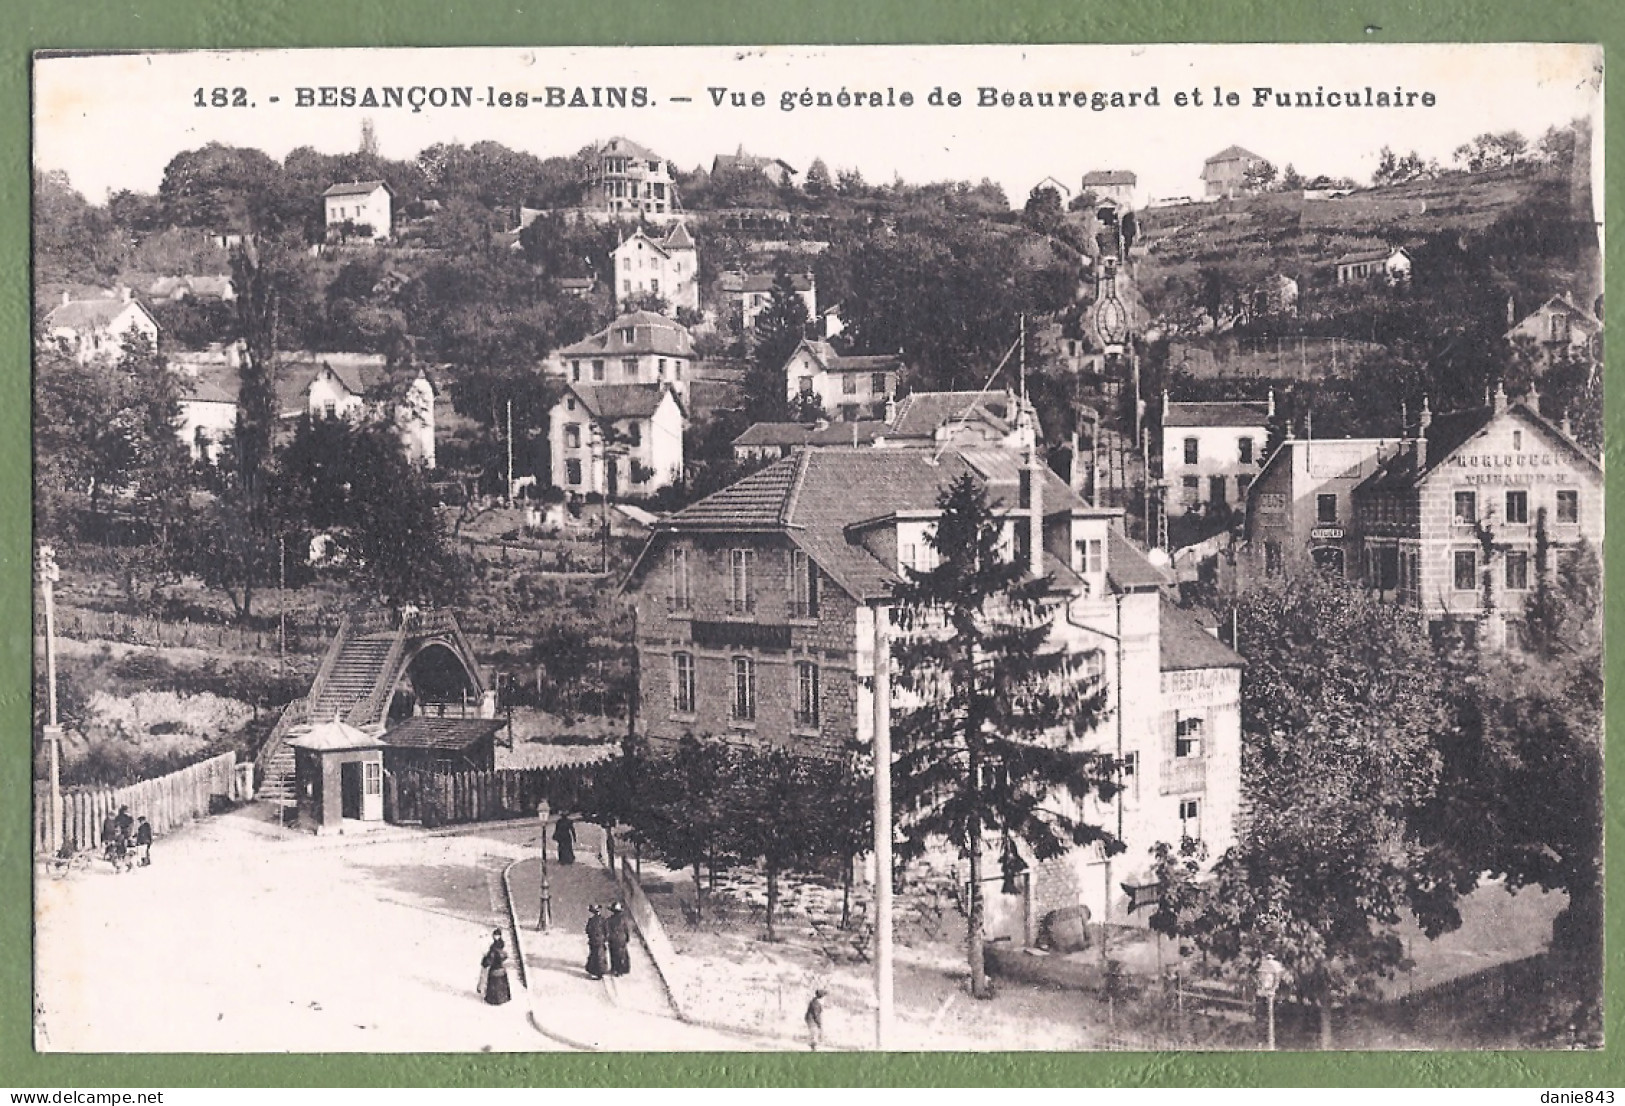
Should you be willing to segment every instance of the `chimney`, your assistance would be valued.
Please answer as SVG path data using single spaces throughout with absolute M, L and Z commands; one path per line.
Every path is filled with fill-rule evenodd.
M 1043 576 L 1044 536 L 1043 530 L 1044 522 L 1043 502 L 1044 466 L 1035 443 L 1028 445 L 1026 473 L 1029 484 L 1029 542 L 1030 572 L 1035 577 Z
M 885 401 L 884 412 L 884 420 L 888 427 L 895 424 L 897 413 L 897 406 L 895 395 L 888 395 Z
M 1493 392 L 1492 405 L 1494 413 L 1498 415 L 1503 413 L 1507 410 L 1508 402 L 1508 398 L 1505 392 L 1502 384 L 1498 381 Z
M 1163 425 L 1167 426 L 1168 413 L 1170 404 L 1168 391 L 1165 386 L 1162 391 L 1162 411 L 1161 413 Z
M 118 288 L 119 297 L 122 302 L 129 302 L 131 298 L 131 290 L 129 286 L 121 284 Z
M 66 305 L 72 302 L 72 296 L 70 290 L 65 289 L 61 292 L 60 299 L 61 305 Z
M 1275 392 L 1273 386 L 1268 390 L 1267 403 L 1267 418 L 1274 419 L 1276 415 Z
M 1427 430 L 1431 426 L 1432 416 L 1428 399 L 1425 395 L 1418 422 L 1418 432 L 1415 445 L 1416 467 L 1419 471 L 1427 465 Z
M 1524 403 L 1527 408 L 1536 414 L 1540 414 L 1540 394 L 1538 389 L 1538 385 L 1532 382 L 1529 386 L 1528 390 L 1524 398 Z
M 1565 409 L 1560 421 L 1560 430 L 1565 436 L 1572 437 L 1573 433 L 1572 424 L 1569 415 Z

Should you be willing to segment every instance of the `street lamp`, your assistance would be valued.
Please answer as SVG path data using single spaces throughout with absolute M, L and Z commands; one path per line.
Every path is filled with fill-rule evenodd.
M 54 586 L 60 579 L 60 570 L 55 560 L 54 547 L 42 544 L 38 550 L 38 571 L 41 587 L 45 619 L 45 649 L 47 684 L 47 718 L 43 733 L 48 759 L 49 802 L 46 848 L 53 856 L 62 845 L 62 802 L 60 776 L 60 747 L 61 731 L 58 718 L 54 615 Z
M 550 931 L 552 921 L 551 912 L 551 898 L 547 842 L 551 811 L 549 802 L 545 798 L 538 804 L 538 816 L 542 825 L 541 848 L 541 871 L 539 915 L 537 929 L 540 933 Z
M 1265 956 L 1260 962 L 1257 969 L 1257 992 L 1265 998 L 1267 1006 L 1267 1048 L 1272 1051 L 1276 1050 L 1275 1000 L 1280 983 L 1285 973 L 1285 968 L 1274 956 Z

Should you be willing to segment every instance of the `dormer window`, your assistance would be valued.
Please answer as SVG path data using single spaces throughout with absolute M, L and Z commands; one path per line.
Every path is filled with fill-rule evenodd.
M 1096 575 L 1104 571 L 1104 542 L 1097 538 L 1078 540 L 1076 544 L 1078 570 L 1081 575 Z

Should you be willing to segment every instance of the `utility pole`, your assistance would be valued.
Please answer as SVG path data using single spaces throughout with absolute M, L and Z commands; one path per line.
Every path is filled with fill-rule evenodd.
M 876 1050 L 885 1051 L 891 1043 L 893 1018 L 892 847 L 891 740 L 889 635 L 887 631 L 888 608 L 878 601 L 873 608 L 873 792 L 874 880 L 875 902 L 874 955 L 876 1002 Z
M 513 504 L 514 472 L 512 402 L 510 398 L 506 403 L 506 437 L 507 471 L 506 499 L 509 509 Z

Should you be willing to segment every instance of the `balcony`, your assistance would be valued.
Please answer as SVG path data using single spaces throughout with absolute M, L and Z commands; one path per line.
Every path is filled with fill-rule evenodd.
M 668 613 L 672 615 L 683 615 L 692 613 L 693 607 L 693 601 L 692 596 L 684 595 L 680 596 L 668 596 L 667 601 Z
M 792 599 L 787 602 L 787 616 L 792 620 L 815 620 L 818 616 L 818 604 L 805 600 Z
M 728 599 L 725 612 L 734 617 L 745 617 L 754 615 L 757 607 L 753 596 L 742 597 L 735 597 Z

